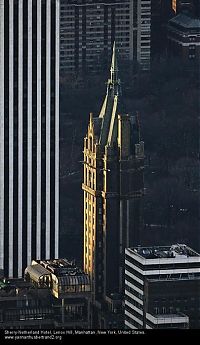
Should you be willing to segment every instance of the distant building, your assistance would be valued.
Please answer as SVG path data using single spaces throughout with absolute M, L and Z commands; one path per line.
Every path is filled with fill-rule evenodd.
M 162 55 L 165 54 L 167 46 L 167 24 L 169 20 L 174 14 L 174 13 L 172 9 L 172 5 L 171 0 L 153 0 L 151 3 L 151 59 L 153 62 L 153 59 Z
M 199 0 L 193 0 L 193 13 L 196 18 L 200 18 L 200 4 Z
M 140 247 L 130 248 L 125 250 L 125 327 L 133 329 L 144 328 L 142 329 L 163 328 L 200 328 L 200 315 L 199 311 L 200 305 L 200 255 L 189 247 L 183 244 L 177 244 L 172 246 L 160 247 Z
M 81 71 L 96 71 L 100 68 L 107 67 L 110 59 L 110 52 L 115 40 L 119 55 L 122 60 L 138 62 L 143 70 L 149 70 L 150 66 L 150 57 L 151 37 L 150 33 L 151 23 L 151 0 L 114 0 L 110 1 L 96 0 L 61 0 L 60 19 L 60 68 L 61 72 L 70 73 Z
M 31 284 L 22 280 L 24 279 L 0 279 L 0 328 L 7 329 L 35 329 L 33 328 L 39 329 L 54 328 L 54 309 L 52 306 L 52 298 L 49 289 L 37 289 Z
M 106 304 L 109 311 L 117 310 L 124 291 L 124 247 L 140 244 L 140 239 L 142 223 L 143 170 L 144 166 L 144 143 L 141 139 L 139 119 L 135 114 L 127 114 L 124 108 L 118 69 L 115 46 L 114 44 L 109 80 L 108 78 L 106 95 L 98 118 L 90 115 L 87 134 L 84 140 L 84 180 L 82 186 L 84 193 L 84 269 L 91 279 L 93 300 L 102 303 L 104 310 Z
M 54 312 L 54 327 L 63 327 L 73 329 L 86 329 L 90 328 L 90 319 L 91 315 L 90 310 L 90 306 L 91 288 L 89 276 L 86 274 L 72 262 L 65 259 L 54 259 L 56 260 L 35 261 L 33 260 L 31 265 L 26 268 L 25 273 L 25 279 L 33 284 L 39 289 L 42 288 L 48 288 L 54 298 L 53 300 Z
M 187 12 L 192 10 L 193 5 L 194 1 L 192 0 L 172 0 L 172 7 L 175 13 L 178 14 L 181 12 L 185 12 L 185 11 Z M 198 1 L 200 0 L 196 0 Z
M 181 13 L 170 20 L 168 26 L 168 47 L 169 55 L 179 58 L 182 62 L 191 66 L 195 66 L 199 67 L 200 57 L 200 18 L 199 18 Z

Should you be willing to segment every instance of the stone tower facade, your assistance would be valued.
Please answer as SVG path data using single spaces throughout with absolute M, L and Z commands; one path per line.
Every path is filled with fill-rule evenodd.
M 101 301 L 114 294 L 122 294 L 124 282 L 124 253 L 125 247 L 130 247 L 140 244 L 140 231 L 142 224 L 141 206 L 143 191 L 144 145 L 140 138 L 137 117 L 129 114 L 125 113 L 122 100 L 120 80 L 118 76 L 118 70 L 115 47 L 114 43 L 113 50 L 112 61 L 110 70 L 111 74 L 107 84 L 107 92 L 100 112 L 99 117 L 93 117 L 91 113 L 87 133 L 84 139 L 84 180 L 82 186 L 84 193 L 84 271 L 90 275 L 93 286 L 93 296 L 95 301 Z

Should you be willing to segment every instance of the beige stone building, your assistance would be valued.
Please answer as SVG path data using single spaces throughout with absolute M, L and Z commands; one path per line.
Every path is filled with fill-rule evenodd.
M 141 205 L 143 192 L 144 143 L 141 141 L 139 128 L 137 117 L 125 112 L 121 95 L 121 88 L 117 64 L 116 53 L 114 44 L 111 68 L 111 74 L 107 84 L 107 92 L 98 118 L 90 114 L 88 129 L 84 142 L 84 179 L 82 187 L 84 192 L 84 271 L 89 274 L 92 284 L 93 300 L 102 302 L 112 304 L 112 298 L 118 296 L 119 301 L 123 293 L 124 269 L 124 248 L 140 242 L 140 231 L 142 223 Z

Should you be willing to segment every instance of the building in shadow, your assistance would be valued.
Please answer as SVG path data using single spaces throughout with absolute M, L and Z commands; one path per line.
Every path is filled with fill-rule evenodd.
M 167 37 L 168 41 L 168 54 L 169 56 L 178 58 L 182 63 L 190 68 L 194 69 L 195 67 L 199 72 L 200 54 L 200 17 L 194 12 L 181 13 L 171 19 L 168 24 L 168 33 Z
M 24 281 L 22 278 L 10 279 L 5 278 L 0 280 L 0 329 L 45 329 L 54 328 L 54 309 L 52 306 L 52 298 L 51 293 L 49 289 L 36 288 L 29 282 Z
M 125 327 L 128 329 L 139 329 L 176 328 L 184 329 L 186 328 L 199 329 L 200 321 L 200 316 L 199 312 L 200 304 L 200 255 L 188 246 L 183 244 L 177 244 L 169 246 L 140 247 L 128 248 L 125 252 Z
M 26 281 L 30 282 L 38 289 L 46 289 L 51 292 L 52 299 L 52 303 L 54 314 L 54 328 L 81 329 L 86 329 L 90 328 L 91 315 L 90 310 L 90 303 L 91 289 L 89 276 L 83 272 L 80 268 L 76 266 L 74 262 L 66 259 L 53 259 L 55 260 L 36 261 L 32 261 L 31 265 L 26 268 L 25 273 L 25 277 Z

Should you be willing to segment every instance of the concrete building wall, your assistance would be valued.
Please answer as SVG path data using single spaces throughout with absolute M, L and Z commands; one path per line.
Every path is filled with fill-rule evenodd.
M 1 0 L 0 5 L 0 33 L 0 61 L 1 65 L 0 80 L 1 90 L 0 103 L 1 135 L 1 154 L 0 159 L 1 173 L 0 198 L 1 202 L 0 213 L 1 211 L 0 238 L 1 247 L 0 254 L 0 266 L 5 268 L 5 275 L 12 277 L 22 276 L 24 268 L 30 263 L 32 258 L 43 258 L 58 255 L 58 238 L 59 174 L 59 65 L 59 0 L 44 1 L 36 0 L 23 1 Z

